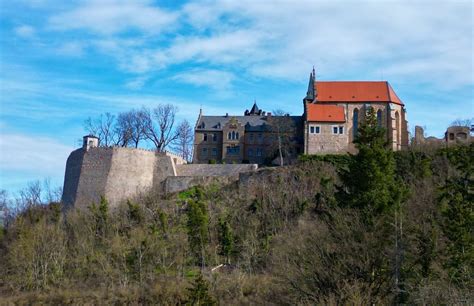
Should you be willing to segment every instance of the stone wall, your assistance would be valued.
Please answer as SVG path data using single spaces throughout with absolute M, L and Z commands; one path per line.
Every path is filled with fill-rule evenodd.
M 234 176 L 232 175 L 238 176 L 242 172 L 253 171 L 257 169 L 259 165 L 253 164 L 189 164 L 187 165 L 177 165 L 176 168 L 177 172 L 177 176 Z
M 205 185 L 213 182 L 228 183 L 238 180 L 239 173 L 256 170 L 258 166 L 254 164 L 231 164 L 219 165 L 197 164 L 175 164 L 175 160 L 180 162 L 177 156 L 171 154 L 139 149 L 113 147 L 115 148 L 92 147 L 87 150 L 83 148 L 73 151 L 67 160 L 62 200 L 65 205 L 80 208 L 85 208 L 100 201 L 100 197 L 104 196 L 112 206 L 143 193 L 150 191 L 151 189 L 167 193 L 181 191 L 196 185 Z

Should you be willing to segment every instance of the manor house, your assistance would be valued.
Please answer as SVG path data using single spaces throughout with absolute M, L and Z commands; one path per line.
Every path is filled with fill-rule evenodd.
M 302 116 L 276 115 L 259 109 L 256 103 L 241 116 L 227 114 L 223 116 L 206 116 L 200 112 L 195 128 L 194 163 L 222 162 L 227 163 L 254 163 L 261 164 L 277 158 L 281 148 L 285 157 L 293 157 L 299 154 L 320 154 L 355 153 L 356 149 L 353 142 L 357 134 L 359 125 L 363 122 L 367 109 L 373 108 L 377 116 L 378 125 L 385 128 L 387 138 L 393 150 L 400 150 L 406 148 L 409 140 L 405 106 L 387 81 L 317 81 L 314 69 L 310 75 L 308 88 L 303 103 L 304 110 Z

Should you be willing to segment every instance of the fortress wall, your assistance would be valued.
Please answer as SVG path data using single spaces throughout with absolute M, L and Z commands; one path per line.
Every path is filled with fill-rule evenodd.
M 90 148 L 88 152 L 81 149 L 83 155 L 82 166 L 80 172 L 80 177 L 78 182 L 74 206 L 78 208 L 85 208 L 89 206 L 93 203 L 98 203 L 100 200 L 100 196 L 106 196 L 106 186 L 108 175 L 112 164 L 113 148 Z
M 165 155 L 161 153 L 156 153 L 156 162 L 155 166 L 153 170 L 153 185 L 155 189 L 162 189 L 162 184 L 166 179 L 168 177 L 176 176 L 176 167 L 171 157 Z
M 187 164 L 185 165 L 176 165 L 177 176 L 238 176 L 242 172 L 253 171 L 257 169 L 259 165 L 253 164 Z
M 146 150 L 126 148 L 112 148 L 113 151 L 110 168 L 107 175 L 107 180 L 105 188 L 105 196 L 112 205 L 132 197 L 139 193 L 149 191 L 153 186 L 153 179 L 156 160 L 155 152 Z
M 238 176 L 226 176 L 222 177 L 212 176 L 179 176 L 177 177 L 169 177 L 164 181 L 163 186 L 163 191 L 166 193 L 173 193 L 185 190 L 197 185 L 203 186 L 207 186 L 214 183 L 225 184 L 229 184 L 238 180 Z
M 81 174 L 81 168 L 83 160 L 83 149 L 79 149 L 72 152 L 69 156 L 66 163 L 65 175 L 62 198 L 61 201 L 67 206 L 71 206 L 74 204 Z

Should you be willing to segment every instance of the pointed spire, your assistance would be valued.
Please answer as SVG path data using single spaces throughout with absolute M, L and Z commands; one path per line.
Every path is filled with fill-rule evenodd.
M 308 86 L 306 98 L 305 96 L 304 100 L 310 102 L 311 102 L 314 100 L 315 96 L 315 91 L 314 87 L 315 83 L 315 70 L 313 65 L 313 69 L 311 73 L 310 74 Z

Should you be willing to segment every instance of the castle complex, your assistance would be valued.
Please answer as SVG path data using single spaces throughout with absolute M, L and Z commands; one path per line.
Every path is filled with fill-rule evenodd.
M 314 69 L 309 78 L 309 83 L 306 95 L 303 101 L 303 114 L 299 116 L 278 115 L 263 111 L 255 103 L 251 109 L 245 111 L 243 116 L 226 115 L 222 116 L 206 116 L 200 113 L 195 127 L 195 137 L 193 163 L 223 162 L 227 163 L 244 162 L 261 164 L 278 156 L 277 151 L 282 147 L 281 138 L 285 139 L 286 156 L 292 157 L 302 153 L 307 154 L 321 154 L 354 153 L 356 149 L 353 143 L 359 126 L 364 120 L 364 116 L 368 108 L 373 108 L 377 116 L 378 125 L 386 129 L 386 136 L 393 150 L 400 150 L 407 147 L 409 140 L 405 106 L 387 81 L 352 81 L 348 82 L 334 81 L 317 81 Z

